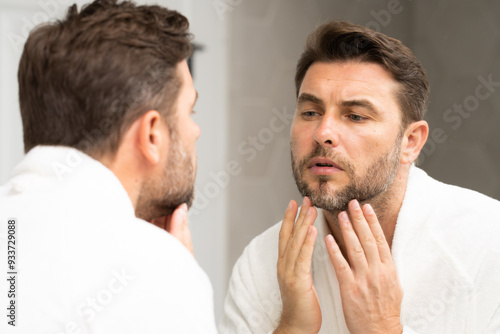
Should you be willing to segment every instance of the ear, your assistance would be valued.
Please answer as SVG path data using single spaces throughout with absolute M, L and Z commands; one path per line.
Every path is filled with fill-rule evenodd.
M 162 156 L 168 151 L 169 141 L 169 132 L 167 127 L 164 123 L 161 116 L 157 110 L 150 110 L 143 115 L 137 120 L 139 123 L 137 137 L 138 150 L 142 156 L 145 162 L 151 165 L 156 165 L 161 162 Z
M 405 132 L 402 145 L 401 160 L 401 164 L 409 164 L 416 160 L 419 154 L 426 142 L 428 135 L 429 130 L 428 123 L 422 120 L 413 123 L 408 126 Z

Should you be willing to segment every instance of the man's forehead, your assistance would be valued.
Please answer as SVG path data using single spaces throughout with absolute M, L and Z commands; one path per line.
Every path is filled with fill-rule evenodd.
M 349 61 L 344 62 L 315 62 L 309 67 L 305 75 L 304 81 L 312 80 L 311 79 L 335 82 L 346 81 L 351 81 L 360 84 L 370 84 L 378 82 L 385 82 L 388 84 L 396 85 L 398 84 L 391 73 L 386 68 L 379 64 L 371 62 Z
M 329 62 L 331 63 L 319 62 L 313 63 L 307 71 L 299 91 L 299 99 L 302 94 L 306 93 L 323 98 L 330 94 L 337 94 L 336 99 L 359 99 L 363 96 L 377 98 L 396 98 L 401 85 L 393 78 L 392 74 L 379 64 L 363 62 L 352 62 Z

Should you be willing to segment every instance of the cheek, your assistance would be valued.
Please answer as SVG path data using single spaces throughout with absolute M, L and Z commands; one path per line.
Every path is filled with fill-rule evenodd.
M 368 168 L 372 163 L 392 150 L 394 143 L 392 140 L 392 135 L 387 134 L 383 135 L 380 133 L 376 133 L 373 135 L 359 136 L 345 142 L 347 152 L 348 152 L 351 162 L 360 169 Z
M 314 145 L 314 133 L 310 127 L 302 126 L 294 124 L 292 126 L 290 134 L 291 142 L 295 147 L 294 149 L 297 150 L 305 149 L 310 146 Z
M 368 138 L 364 138 L 364 141 L 368 144 L 366 149 L 367 153 L 373 156 L 379 156 L 388 152 L 393 148 L 397 138 L 397 134 L 391 129 L 383 129 L 386 131 L 373 131 Z
M 295 157 L 299 156 L 302 154 L 300 153 L 303 149 L 303 143 L 304 141 L 298 133 L 292 130 L 291 132 L 290 139 L 290 143 L 291 149 Z

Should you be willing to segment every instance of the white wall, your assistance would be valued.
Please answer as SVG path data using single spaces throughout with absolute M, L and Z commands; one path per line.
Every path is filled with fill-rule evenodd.
M 18 2 L 2 0 L 0 7 L 0 116 L 0 184 L 4 183 L 8 177 L 12 169 L 21 159 L 23 155 L 22 128 L 18 99 L 17 72 L 18 63 L 22 50 L 22 45 L 25 39 L 28 23 L 26 19 L 31 20 L 32 16 L 36 11 L 35 7 L 21 1 Z
M 211 1 L 201 0 L 175 0 L 145 1 L 138 0 L 137 3 L 158 3 L 172 9 L 176 9 L 188 17 L 191 23 L 191 30 L 195 36 L 195 42 L 204 46 L 204 50 L 199 52 L 195 58 L 194 84 L 199 93 L 195 119 L 202 129 L 202 135 L 198 142 L 198 176 L 196 187 L 201 192 L 212 180 L 209 173 L 224 170 L 226 158 L 226 74 L 225 70 L 226 54 L 226 42 L 225 23 L 217 15 Z M 6 181 L 12 169 L 23 158 L 22 128 L 18 101 L 17 70 L 22 48 L 28 32 L 33 26 L 52 18 L 61 18 L 70 4 L 75 3 L 80 5 L 89 2 L 80 0 L 0 0 L 0 185 Z M 198 205 L 198 209 L 190 217 L 190 221 L 196 257 L 211 279 L 214 289 L 216 317 L 219 319 L 226 288 L 226 270 L 225 266 L 226 252 L 226 201 L 225 192 L 221 191 L 217 196 L 212 197 L 207 207 Z
M 198 143 L 198 170 L 196 186 L 196 197 L 207 196 L 205 190 L 214 185 L 213 175 L 218 174 L 226 169 L 226 160 L 227 130 L 229 126 L 227 120 L 228 109 L 227 104 L 228 89 L 227 84 L 227 56 L 226 25 L 224 21 L 220 19 L 212 5 L 212 1 L 202 0 L 187 1 L 181 0 L 186 7 L 186 12 L 191 23 L 191 30 L 195 36 L 195 42 L 201 45 L 205 48 L 194 56 L 194 84 L 199 94 L 199 99 L 195 108 L 196 112 L 195 119 L 201 128 L 202 133 Z M 227 199 L 225 187 L 219 187 L 216 196 L 209 197 L 206 204 L 199 201 L 195 202 L 191 211 L 190 218 L 191 228 L 196 257 L 211 279 L 214 289 L 216 320 L 220 318 L 227 285 L 226 251 L 227 227 Z

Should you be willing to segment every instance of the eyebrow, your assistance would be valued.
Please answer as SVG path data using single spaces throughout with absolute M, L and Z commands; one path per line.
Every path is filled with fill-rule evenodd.
M 340 106 L 347 107 L 359 107 L 364 108 L 368 110 L 377 115 L 379 114 L 379 112 L 377 108 L 376 108 L 374 104 L 367 100 L 362 99 L 360 100 L 353 100 L 343 101 Z
M 368 100 L 364 99 L 357 99 L 353 100 L 341 101 L 341 107 L 359 107 L 364 108 L 376 115 L 379 115 L 380 113 L 373 103 Z M 323 100 L 316 96 L 312 94 L 308 93 L 302 93 L 299 97 L 297 103 L 298 105 L 309 102 L 320 105 L 324 105 Z
M 309 93 L 303 93 L 298 97 L 297 104 L 299 104 L 299 105 L 303 103 L 309 102 L 321 105 L 324 105 L 323 100 Z

